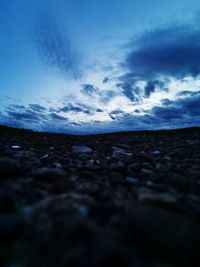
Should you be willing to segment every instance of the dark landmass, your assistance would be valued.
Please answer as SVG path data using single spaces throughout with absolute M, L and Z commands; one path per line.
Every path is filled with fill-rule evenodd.
M 10 267 L 105 267 L 112 266 L 119 267 L 196 267 L 200 265 L 200 127 L 175 130 L 128 132 L 82 136 L 41 133 L 31 131 L 0 126 L 0 250 L 1 266 Z

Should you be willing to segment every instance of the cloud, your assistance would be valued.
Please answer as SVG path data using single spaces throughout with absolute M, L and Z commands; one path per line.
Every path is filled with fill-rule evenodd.
M 91 84 L 83 84 L 82 87 L 81 92 L 84 94 L 91 96 L 95 94 L 98 94 L 100 91 L 100 89 L 95 86 Z
M 81 93 L 88 96 L 89 97 L 94 101 L 94 98 L 96 98 L 96 100 L 98 103 L 107 104 L 114 98 L 118 95 L 119 95 L 119 93 L 115 91 L 111 90 L 102 90 L 99 88 L 91 84 L 83 84 L 82 86 Z
M 116 109 L 111 112 L 109 113 L 113 115 L 123 114 L 124 112 L 124 111 L 120 109 Z
M 172 104 L 173 102 L 174 101 L 167 99 L 169 98 L 166 98 L 161 100 L 161 104 L 164 106 L 168 106 Z
M 0 113 L 0 121 L 12 126 L 29 128 L 53 132 L 70 133 L 95 133 L 118 131 L 134 130 L 174 128 L 194 126 L 198 126 L 200 119 L 200 94 L 197 95 L 190 96 L 183 98 L 179 98 L 173 101 L 168 99 L 163 99 L 160 106 L 154 106 L 153 108 L 140 112 L 136 109 L 132 112 L 124 112 L 123 109 L 115 109 L 107 114 L 111 119 L 110 121 L 100 122 L 99 120 L 93 119 L 87 122 L 81 121 L 72 121 L 59 114 L 58 111 L 52 112 L 49 110 L 39 113 L 40 112 L 35 112 L 29 108 L 19 106 L 15 111 L 13 107 L 7 110 L 7 117 Z
M 157 106 L 153 107 L 150 113 L 155 117 L 158 119 L 162 119 L 169 122 L 174 119 L 178 119 L 181 121 L 185 117 L 192 121 L 195 116 L 200 116 L 200 108 L 199 110 L 200 102 L 200 95 L 198 96 L 193 96 L 182 99 L 178 99 L 173 102 L 171 101 L 169 105 L 161 106 Z
M 176 94 L 176 96 L 184 96 L 182 97 L 192 96 L 199 95 L 200 93 L 200 91 L 193 91 L 183 90 L 185 91 L 181 91 Z
M 79 113 L 81 112 L 86 114 L 90 114 L 92 111 L 90 110 L 92 109 L 83 104 L 79 104 L 73 105 L 69 103 L 69 104 L 66 105 L 58 110 L 58 112 L 66 112 L 64 113 L 72 112 Z
M 163 99 L 163 104 L 160 106 L 155 106 L 149 110 L 145 110 L 145 113 L 124 113 L 117 117 L 111 114 L 110 115 L 113 120 L 110 125 L 110 129 L 121 130 L 123 131 L 128 130 L 134 130 L 157 129 L 165 129 L 195 126 L 199 126 L 200 116 L 200 108 L 199 110 L 200 102 L 200 94 L 195 96 L 191 96 L 186 98 L 180 98 L 174 101 L 167 99 Z
M 144 89 L 144 96 L 147 98 L 149 98 L 152 92 L 153 93 L 155 90 L 155 86 L 154 82 L 150 80 L 150 81 L 147 82 L 147 84 Z
M 29 104 L 29 108 L 33 110 L 39 112 L 47 110 L 46 109 L 46 108 L 38 104 Z
M 7 111 L 8 116 L 12 118 L 12 119 L 21 120 L 27 120 L 32 121 L 36 120 L 37 121 L 41 116 L 39 117 L 37 113 L 30 111 L 32 110 L 18 111 L 13 111 L 9 110 L 11 111 Z
M 111 80 L 107 77 L 105 77 L 102 82 L 105 84 L 109 82 Z
M 133 102 L 137 102 L 139 101 L 140 89 L 139 87 L 133 87 L 133 85 L 129 83 L 123 82 L 124 83 L 119 83 L 116 85 L 117 87 L 122 89 L 122 93 L 130 100 Z
M 12 110 L 16 111 L 14 110 L 22 110 L 20 111 L 25 110 L 25 106 L 23 105 L 11 104 L 13 105 L 8 105 L 10 106 L 6 109 L 13 111 Z
M 171 26 L 150 31 L 144 33 L 136 40 L 129 45 L 131 50 L 126 57 L 125 66 L 128 67 L 129 71 L 126 75 L 129 79 L 132 77 L 147 80 L 161 76 L 169 76 L 179 78 L 189 75 L 195 77 L 200 74 L 200 29 L 196 27 L 193 24 L 180 26 L 173 24 Z
M 107 104 L 112 100 L 119 95 L 118 93 L 112 90 L 103 90 L 105 91 L 101 91 L 99 94 L 100 98 L 99 101 L 104 104 Z
M 66 118 L 55 113 L 51 113 L 50 116 L 53 120 L 67 121 L 67 119 Z
M 97 113 L 102 113 L 103 111 L 103 110 L 99 108 L 97 109 L 96 110 Z
M 9 105 L 6 109 L 6 113 L 8 117 L 10 120 L 21 121 L 22 125 L 24 121 L 36 121 L 34 122 L 45 120 L 46 116 L 46 108 L 38 104 L 29 104 L 27 108 L 23 105 L 18 105 L 12 104 L 14 105 Z
M 109 113 L 109 116 L 111 119 L 116 121 L 116 120 L 120 121 L 120 119 L 124 116 L 125 112 L 121 109 L 116 109 L 112 111 Z
M 72 48 L 69 40 L 64 32 L 61 32 L 56 23 L 52 17 L 48 15 L 43 15 L 38 18 L 35 22 L 35 26 L 33 30 L 33 39 L 34 45 L 44 63 L 55 70 L 59 71 L 65 75 L 72 75 L 75 77 L 79 75 L 80 71 L 78 68 L 77 54 L 74 52 Z

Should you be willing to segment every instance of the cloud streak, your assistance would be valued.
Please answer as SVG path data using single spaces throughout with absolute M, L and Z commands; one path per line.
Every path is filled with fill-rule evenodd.
M 80 70 L 78 64 L 77 54 L 74 51 L 69 40 L 64 32 L 61 32 L 53 17 L 47 15 L 43 15 L 38 18 L 35 22 L 35 26 L 33 30 L 33 39 L 34 45 L 39 55 L 43 62 L 51 68 L 60 72 L 67 76 L 72 75 L 75 77 L 80 75 Z

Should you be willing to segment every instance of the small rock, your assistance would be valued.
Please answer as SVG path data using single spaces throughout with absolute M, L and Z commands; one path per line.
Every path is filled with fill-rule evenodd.
M 143 204 L 147 203 L 148 204 L 152 203 L 153 204 L 160 204 L 175 205 L 177 202 L 177 197 L 176 197 L 170 193 L 166 192 L 160 193 L 156 193 L 149 189 L 145 188 L 140 188 L 138 191 L 138 201 Z
M 43 160 L 48 158 L 49 156 L 49 154 L 47 154 L 43 155 L 41 158 L 40 156 L 40 160 Z
M 149 169 L 145 168 L 141 168 L 143 169 L 141 170 L 143 174 L 148 175 L 152 175 L 153 173 L 153 171 Z
M 11 148 L 14 149 L 20 149 L 21 147 L 17 145 L 12 145 Z
M 92 159 L 87 162 L 89 165 L 100 165 L 101 162 L 98 160 L 97 160 Z
M 130 178 L 129 176 L 125 178 L 126 182 L 133 185 L 137 185 L 139 182 L 139 180 L 135 178 L 131 177 Z
M 157 151 L 152 152 L 152 153 L 154 156 L 158 156 L 162 153 L 161 152 L 157 150 Z
M 125 149 L 129 150 L 133 148 L 132 147 L 126 144 L 125 144 L 119 143 L 121 144 L 117 144 L 116 147 L 118 148 Z
M 161 172 L 165 172 L 169 169 L 167 167 L 159 162 L 157 162 L 155 167 L 157 171 Z
M 72 152 L 75 153 L 88 153 L 92 152 L 92 149 L 90 147 L 82 146 L 73 146 L 72 148 Z
M 127 152 L 123 149 L 116 147 L 112 147 L 113 151 L 114 150 L 112 154 L 112 157 L 117 157 L 115 158 L 122 156 L 131 156 L 134 154 L 130 152 Z
M 54 162 L 53 165 L 57 168 L 62 168 L 62 164 L 58 162 Z
M 91 169 L 98 169 L 101 163 L 100 161 L 95 159 L 92 159 L 88 161 L 87 162 L 85 167 Z

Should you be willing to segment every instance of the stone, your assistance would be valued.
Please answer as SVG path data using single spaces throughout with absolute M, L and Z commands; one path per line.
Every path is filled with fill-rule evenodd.
M 155 167 L 158 172 L 167 172 L 168 170 L 168 168 L 163 164 L 159 162 L 157 162 Z
M 129 176 L 125 178 L 126 182 L 129 184 L 134 185 L 138 185 L 139 184 L 139 180 L 135 178 Z
M 144 175 L 152 175 L 153 173 L 153 171 L 149 169 L 145 168 L 142 168 L 141 170 Z
M 157 151 L 152 152 L 153 155 L 156 156 L 160 156 L 161 152 L 157 150 Z
M 113 146 L 115 147 L 112 147 L 113 150 L 112 157 L 116 158 L 115 157 L 117 158 L 121 156 L 126 156 L 130 157 L 134 154 L 130 152 L 126 152 L 124 149 L 120 148 Z
M 72 146 L 72 152 L 75 153 L 88 153 L 92 152 L 92 149 L 90 147 L 82 146 Z
M 11 148 L 14 149 L 19 149 L 22 148 L 18 145 L 12 145 Z
M 149 189 L 145 188 L 140 188 L 138 191 L 138 200 L 139 202 L 145 204 L 143 203 L 152 204 L 160 204 L 173 205 L 177 204 L 178 199 L 177 198 L 176 196 L 168 192 L 165 192 L 157 193 Z
M 49 154 L 44 154 L 41 158 L 40 156 L 40 160 L 46 160 L 49 156 Z

